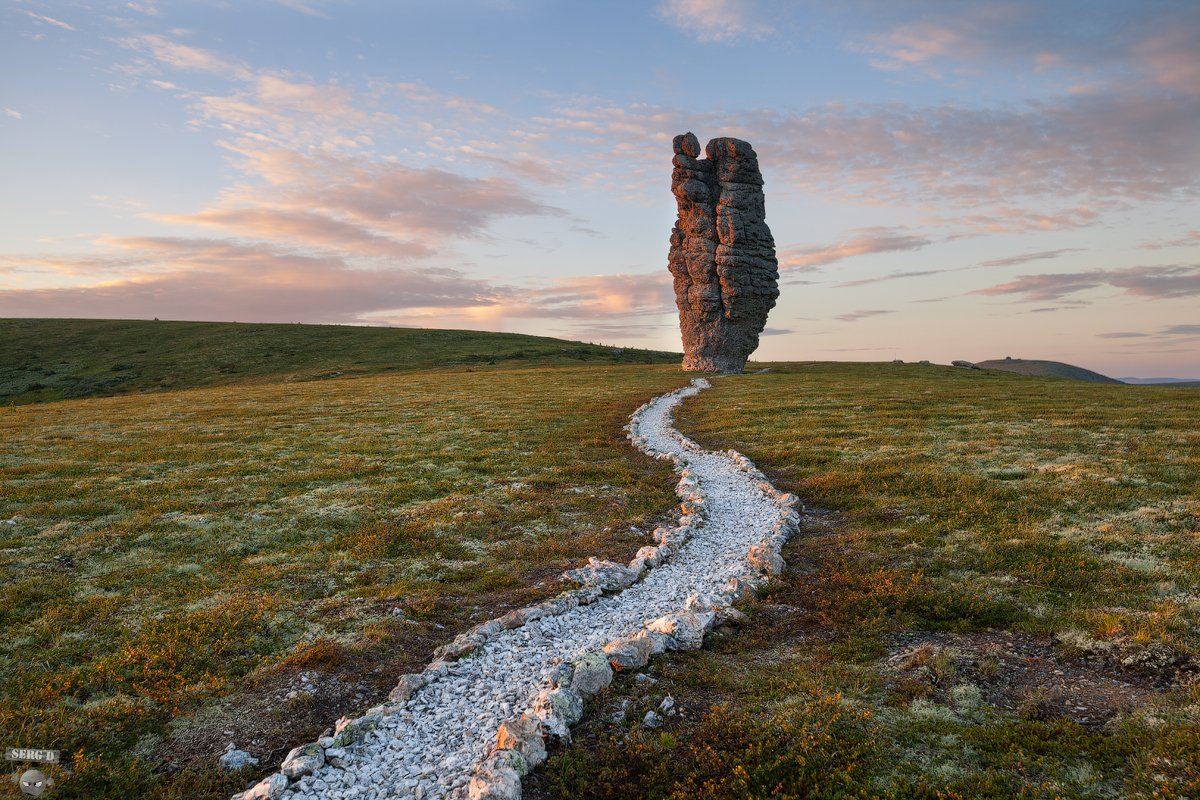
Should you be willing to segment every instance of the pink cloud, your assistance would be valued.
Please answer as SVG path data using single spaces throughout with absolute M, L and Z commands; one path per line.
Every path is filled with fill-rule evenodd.
M 847 322 L 856 322 L 860 320 L 883 315 L 895 313 L 895 310 L 869 309 L 862 309 L 838 315 L 834 318 L 840 321 Z
M 226 77 L 248 79 L 252 77 L 252 71 L 242 62 L 235 59 L 228 59 L 208 50 L 187 45 L 157 34 L 149 34 L 124 41 L 126 46 L 138 51 L 145 52 L 164 65 L 176 70 L 208 73 Z
M 1158 242 L 1145 242 L 1139 245 L 1140 248 L 1153 250 L 1177 247 L 1190 247 L 1200 245 L 1200 230 L 1193 229 L 1189 231 L 1181 237 L 1176 239 Z
M 135 318 L 331 322 L 357 322 L 371 312 L 420 307 L 487 307 L 506 297 L 506 290 L 444 269 L 356 269 L 334 256 L 320 257 L 286 252 L 262 245 L 250 245 L 224 240 L 143 237 L 111 240 L 134 253 L 131 258 L 155 268 L 133 275 L 68 287 L 0 290 L 0 316 Z
M 1004 267 L 1018 265 L 1034 261 L 1052 259 L 1057 258 L 1065 254 L 1084 251 L 1084 248 L 1064 248 L 1055 250 L 1027 253 L 981 262 L 980 267 Z
M 858 256 L 887 252 L 918 250 L 930 244 L 931 240 L 925 237 L 902 233 L 892 228 L 875 227 L 860 229 L 857 235 L 830 245 L 800 245 L 783 248 L 780 258 L 780 268 L 785 269 L 809 269 L 830 264 L 841 260 Z
M 26 15 L 37 22 L 50 25 L 68 31 L 77 31 L 75 27 L 67 23 L 52 17 L 35 13 L 29 10 L 25 10 Z
M 1124 290 L 1126 294 L 1153 299 L 1165 299 L 1200 295 L 1200 266 L 1184 265 L 1166 265 L 1162 266 L 1142 266 L 1111 270 L 1094 270 L 1077 273 L 1023 275 L 1012 281 L 978 290 L 972 293 L 990 296 L 1013 294 L 1020 295 L 1023 302 L 1040 302 L 1057 299 L 1082 291 L 1107 286 Z
M 773 27 L 757 18 L 757 10 L 751 0 L 663 0 L 658 7 L 658 13 L 661 18 L 693 36 L 699 42 L 706 43 L 727 41 L 740 38 L 761 38 L 774 32 Z
M 358 255 L 409 260 L 429 257 L 435 252 L 431 247 L 419 241 L 399 240 L 379 234 L 359 225 L 309 211 L 275 209 L 264 207 L 247 207 L 224 209 L 212 208 L 190 215 L 148 215 L 154 219 L 169 223 L 195 225 L 262 240 L 286 242 Z

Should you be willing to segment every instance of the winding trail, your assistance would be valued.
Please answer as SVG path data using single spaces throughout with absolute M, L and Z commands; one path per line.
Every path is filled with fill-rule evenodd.
M 358 732 L 319 742 L 323 765 L 287 780 L 278 773 L 240 796 L 246 798 L 427 798 L 466 798 L 473 777 L 494 760 L 499 723 L 534 711 L 538 698 L 556 684 L 560 667 L 618 640 L 656 637 L 657 650 L 693 647 L 700 645 L 645 631 L 649 621 L 674 613 L 700 612 L 701 636 L 728 605 L 781 566 L 778 549 L 798 524 L 796 498 L 778 493 L 747 459 L 734 452 L 707 452 L 673 428 L 672 413 L 681 401 L 710 386 L 699 378 L 692 385 L 651 400 L 632 416 L 628 434 L 637 448 L 657 458 L 672 460 L 682 476 L 677 492 L 684 500 L 680 526 L 655 532 L 662 549 L 638 581 L 620 591 L 601 595 L 598 588 L 575 590 L 541 606 L 547 614 L 506 630 L 494 622 L 477 627 L 459 661 L 434 661 L 402 695 L 355 720 L 338 722 L 341 730 Z M 511 797 L 503 789 L 481 784 L 470 789 L 471 797 Z

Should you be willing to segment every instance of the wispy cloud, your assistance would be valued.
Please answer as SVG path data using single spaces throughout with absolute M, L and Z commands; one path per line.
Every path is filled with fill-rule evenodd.
M 558 320 L 570 323 L 564 330 L 575 336 L 632 336 L 661 328 L 675 313 L 670 275 L 664 273 L 602 275 L 560 279 L 547 286 L 494 288 L 495 301 L 450 307 L 415 308 L 398 314 L 370 314 L 370 319 L 409 325 L 461 326 L 469 328 L 504 329 L 508 320 Z
M 940 269 L 936 270 L 927 270 L 890 273 L 878 276 L 873 276 L 855 280 L 834 284 L 834 288 L 849 288 L 885 282 L 946 273 L 953 270 Z
M 1183 247 L 1200 246 L 1200 230 L 1192 229 L 1183 236 L 1174 240 L 1145 242 L 1139 245 L 1140 248 L 1155 250 L 1176 247 Z
M 860 320 L 877 316 L 895 313 L 895 310 L 867 309 L 863 309 L 842 314 L 835 316 L 835 319 L 845 322 L 856 322 Z
M 20 112 L 10 108 L 4 107 L 3 111 L 5 115 L 11 118 L 19 120 L 23 119 L 23 114 Z
M 196 225 L 261 240 L 283 242 L 346 253 L 406 260 L 430 257 L 435 250 L 420 241 L 401 240 L 375 232 L 364 226 L 328 215 L 305 210 L 258 207 L 234 208 L 212 208 L 190 215 L 147 215 L 154 219 L 167 223 Z
M 620 165 L 620 175 L 656 186 L 665 147 L 679 130 L 719 131 L 752 140 L 770 182 L 783 181 L 795 190 L 848 203 L 913 208 L 938 218 L 951 234 L 1006 233 L 1069 228 L 1094 223 L 1105 213 L 1153 198 L 1171 201 L 1200 196 L 1200 103 L 1188 98 L 1132 91 L 1046 98 L 1001 108 L 952 105 L 851 105 L 832 103 L 793 112 L 765 109 L 699 112 L 649 105 L 622 107 L 574 106 L 536 121 L 558 140 L 587 148 L 596 160 Z
M 1200 93 L 1200 62 L 1194 45 L 1200 32 L 1200 14 L 1194 4 L 1170 3 L 1108 6 L 1103 14 L 1090 15 L 1087 25 L 1060 25 L 1061 8 L 1051 4 L 1014 0 L 1010 2 L 927 6 L 920 19 L 901 14 L 882 30 L 863 36 L 853 48 L 875 56 L 869 62 L 878 69 L 891 72 L 910 70 L 935 78 L 967 73 L 989 63 L 1031 73 L 1056 71 L 1074 79 L 1081 92 L 1125 82 L 1135 75 L 1144 82 L 1193 95 Z
M 665 0 L 658 7 L 658 16 L 688 33 L 702 43 L 719 42 L 742 38 L 761 38 L 775 32 L 772 26 L 758 19 L 756 5 L 750 0 Z
M 780 267 L 784 269 L 808 269 L 826 265 L 848 258 L 876 253 L 917 250 L 931 243 L 930 238 L 905 233 L 894 228 L 874 227 L 858 229 L 853 236 L 829 245 L 797 245 L 784 248 L 780 257 Z
M 1069 253 L 1084 252 L 1085 248 L 1064 248 L 1061 249 L 1028 253 L 1017 255 L 981 262 L 980 266 L 987 267 L 1004 267 L 1018 265 L 1035 261 L 1053 259 Z
M 1184 265 L 1165 265 L 1161 266 L 1142 266 L 1111 270 L 1093 270 L 1076 273 L 1025 275 L 1009 282 L 978 290 L 972 293 L 990 296 L 1011 294 L 1020 295 L 1025 302 L 1041 302 L 1058 299 L 1078 292 L 1106 286 L 1124 290 L 1126 294 L 1152 299 L 1164 299 L 1184 297 L 1200 294 L 1200 266 Z
M 227 58 L 209 50 L 188 45 L 158 34 L 150 34 L 125 40 L 126 46 L 137 51 L 146 53 L 159 62 L 173 69 L 184 71 L 208 73 L 220 76 L 247 80 L 253 77 L 253 73 L 247 65 L 239 60 Z
M 44 15 L 38 14 L 29 10 L 25 10 L 26 15 L 38 22 L 50 25 L 64 30 L 73 31 L 78 30 L 73 26 L 60 20 Z
M 318 8 L 316 3 L 302 0 L 275 0 L 273 1 L 282 6 L 306 15 L 322 19 L 330 19 L 330 16 Z
M 361 321 L 371 312 L 416 307 L 484 307 L 500 302 L 506 291 L 450 270 L 355 269 L 338 257 L 300 254 L 263 245 L 221 240 L 146 237 L 113 241 L 133 252 L 131 258 L 156 267 L 135 275 L 66 287 L 0 291 L 0 315 L 59 317 L 76 316 L 234 320 L 341 322 Z

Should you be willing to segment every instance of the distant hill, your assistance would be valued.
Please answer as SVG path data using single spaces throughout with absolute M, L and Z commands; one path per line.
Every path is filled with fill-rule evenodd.
M 340 376 L 470 365 L 555 365 L 593 361 L 599 363 L 679 363 L 681 354 L 587 344 L 546 337 L 471 331 L 323 325 L 60 319 L 0 319 L 0 405 L 248 382 L 321 380 Z
M 1162 385 L 1193 388 L 1200 387 L 1200 379 L 1160 378 L 1121 377 L 1119 380 L 1125 383 L 1140 385 Z
M 991 369 L 1038 377 L 1050 377 L 1120 385 L 1120 381 L 1087 369 L 1056 361 L 1005 358 L 976 362 L 976 366 L 983 369 Z

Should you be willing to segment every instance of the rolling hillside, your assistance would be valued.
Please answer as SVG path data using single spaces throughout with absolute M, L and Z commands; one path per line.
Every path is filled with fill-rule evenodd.
M 467 331 L 322 325 L 61 319 L 1 319 L 0 324 L 0 405 L 243 383 L 320 380 L 345 375 L 361 375 L 452 366 L 488 366 L 498 364 L 537 366 L 581 363 L 679 363 L 679 354 L 601 346 L 528 335 Z
M 1044 360 L 1032 360 L 1012 358 L 976 362 L 976 366 L 983 369 L 994 369 L 1028 376 L 1060 378 L 1118 385 L 1120 381 L 1087 369 L 1060 362 Z

